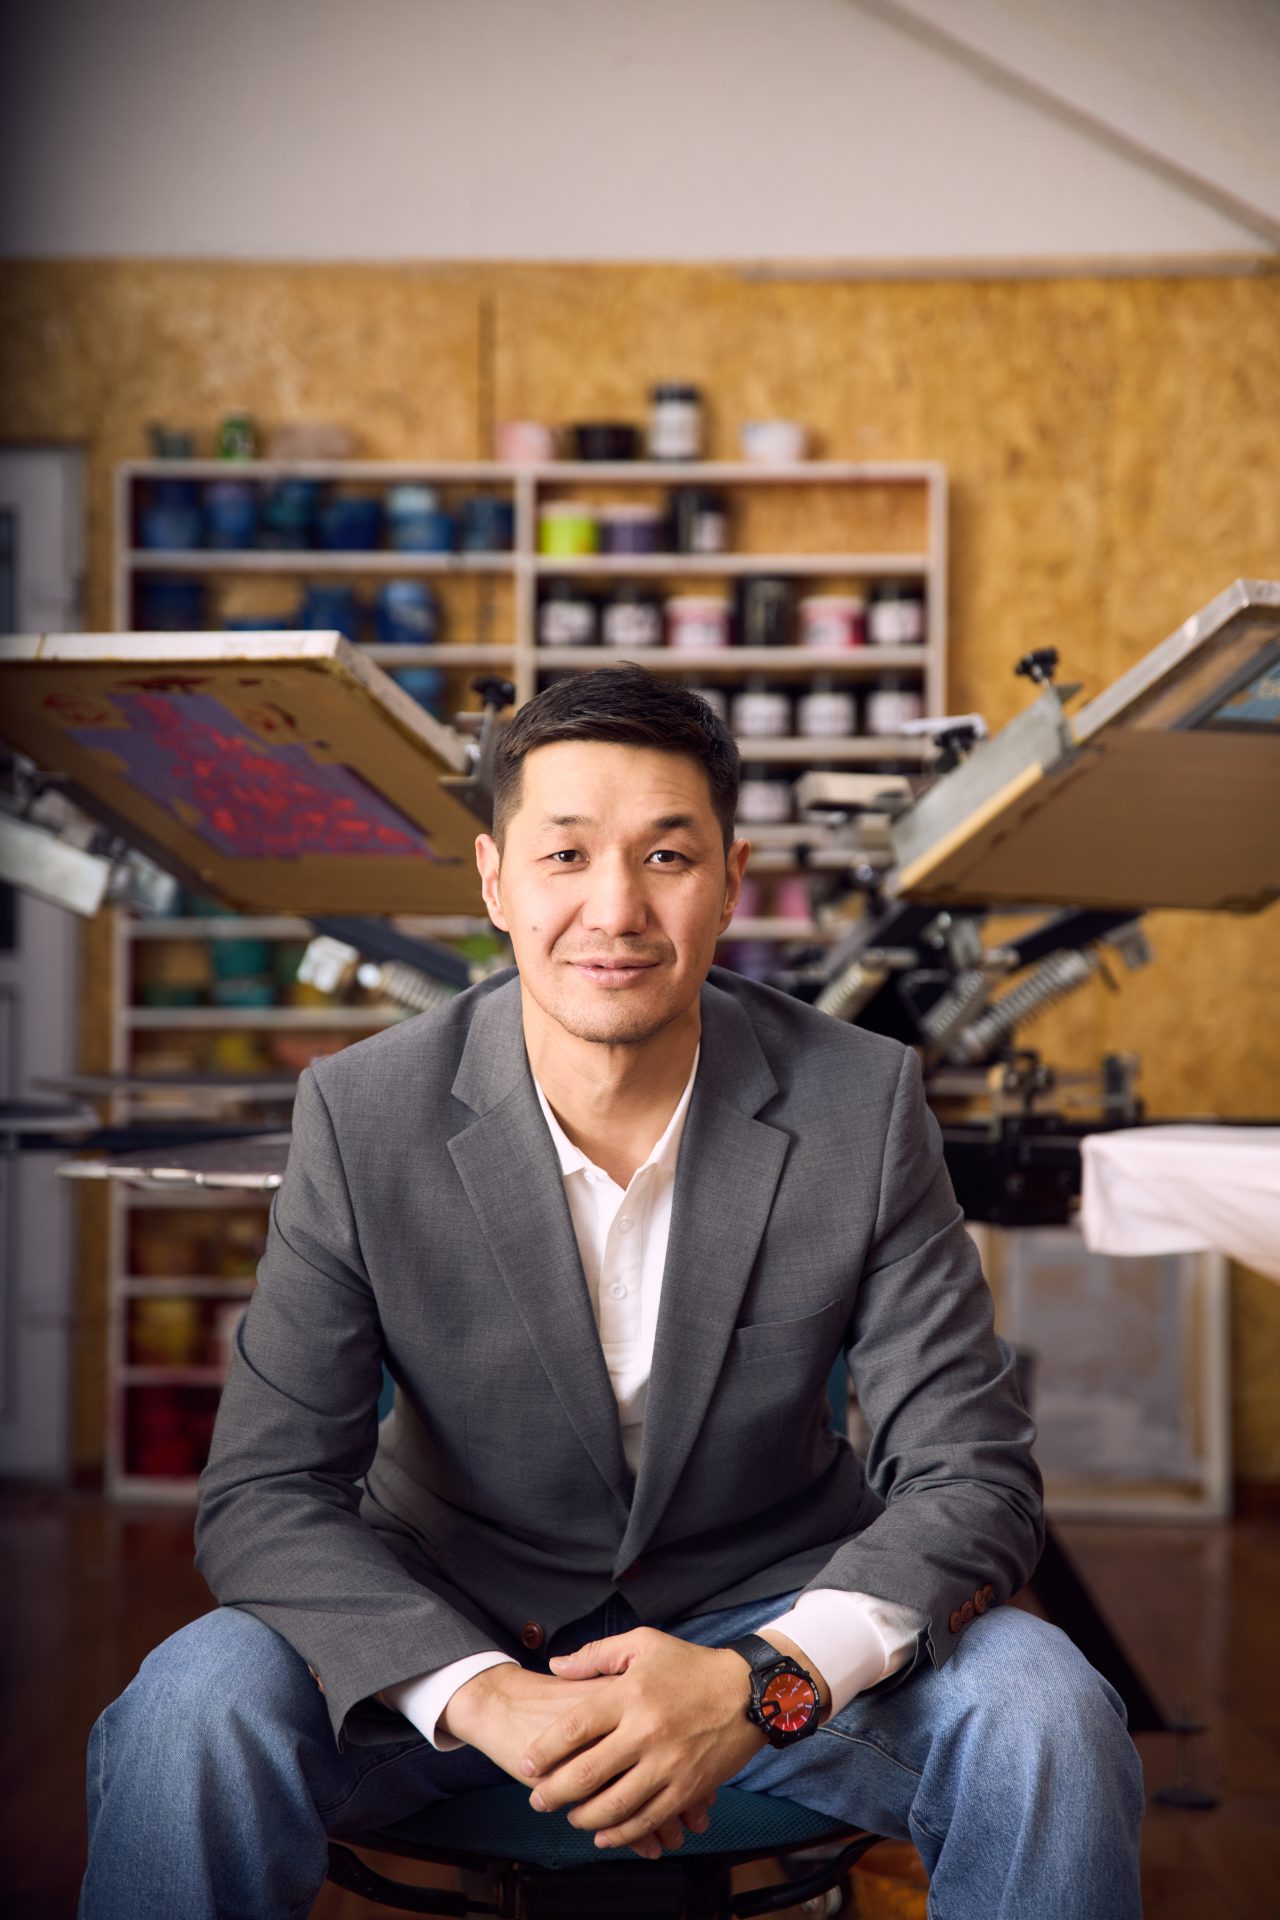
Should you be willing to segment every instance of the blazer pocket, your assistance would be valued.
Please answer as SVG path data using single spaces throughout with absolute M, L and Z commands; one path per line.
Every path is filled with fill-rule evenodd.
M 847 1310 L 844 1300 L 836 1299 L 805 1315 L 788 1319 L 751 1322 L 737 1327 L 732 1338 L 731 1352 L 742 1361 L 766 1360 L 771 1361 L 787 1353 L 812 1350 L 834 1341 Z

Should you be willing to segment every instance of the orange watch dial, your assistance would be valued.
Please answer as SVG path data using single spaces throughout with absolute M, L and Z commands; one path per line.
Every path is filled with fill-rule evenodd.
M 798 1733 L 807 1725 L 818 1705 L 818 1697 L 811 1683 L 797 1675 L 785 1672 L 772 1677 L 760 1693 L 760 1710 L 771 1728 L 782 1733 Z

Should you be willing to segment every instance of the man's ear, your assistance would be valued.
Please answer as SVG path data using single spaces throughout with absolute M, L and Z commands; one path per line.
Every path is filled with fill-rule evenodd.
M 500 931 L 509 932 L 509 927 L 502 913 L 500 898 L 500 878 L 501 854 L 494 839 L 489 834 L 481 834 L 476 838 L 475 849 L 477 865 L 481 881 L 484 904 L 492 922 Z

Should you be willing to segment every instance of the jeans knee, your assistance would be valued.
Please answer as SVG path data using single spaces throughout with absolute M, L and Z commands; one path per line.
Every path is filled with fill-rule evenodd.
M 1071 1776 L 1078 1791 L 1088 1791 L 1091 1781 L 1100 1793 L 1135 1792 L 1141 1800 L 1141 1768 L 1128 1732 L 1123 1704 L 1114 1690 L 1060 1630 L 1018 1609 L 1006 1608 L 985 1617 L 982 1632 L 970 1630 L 952 1660 L 964 1670 L 955 1679 L 964 1686 L 971 1729 L 983 1739 L 998 1738 L 1007 1759 L 1020 1752 L 1026 1768 L 1037 1775 Z
M 148 1654 L 130 1687 L 103 1713 L 93 1732 L 91 1751 L 108 1738 L 115 1751 L 135 1738 L 143 1742 L 154 1766 L 163 1751 L 190 1758 L 237 1741 L 254 1727 L 264 1731 L 273 1725 L 297 1727 L 306 1710 L 319 1698 L 302 1661 L 281 1637 L 250 1615 L 221 1607 L 180 1630 Z

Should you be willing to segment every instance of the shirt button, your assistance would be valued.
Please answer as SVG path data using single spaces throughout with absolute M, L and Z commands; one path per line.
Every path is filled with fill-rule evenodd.
M 633 1223 L 629 1217 L 624 1217 L 619 1220 L 618 1224 L 620 1232 L 626 1233 L 630 1231 Z
M 628 1290 L 626 1284 L 619 1282 L 615 1282 L 610 1285 L 609 1290 L 610 1295 L 615 1299 L 621 1299 L 626 1297 Z
M 523 1645 L 530 1651 L 537 1651 L 544 1645 L 546 1636 L 543 1627 L 539 1622 L 530 1620 L 521 1627 L 520 1638 Z

